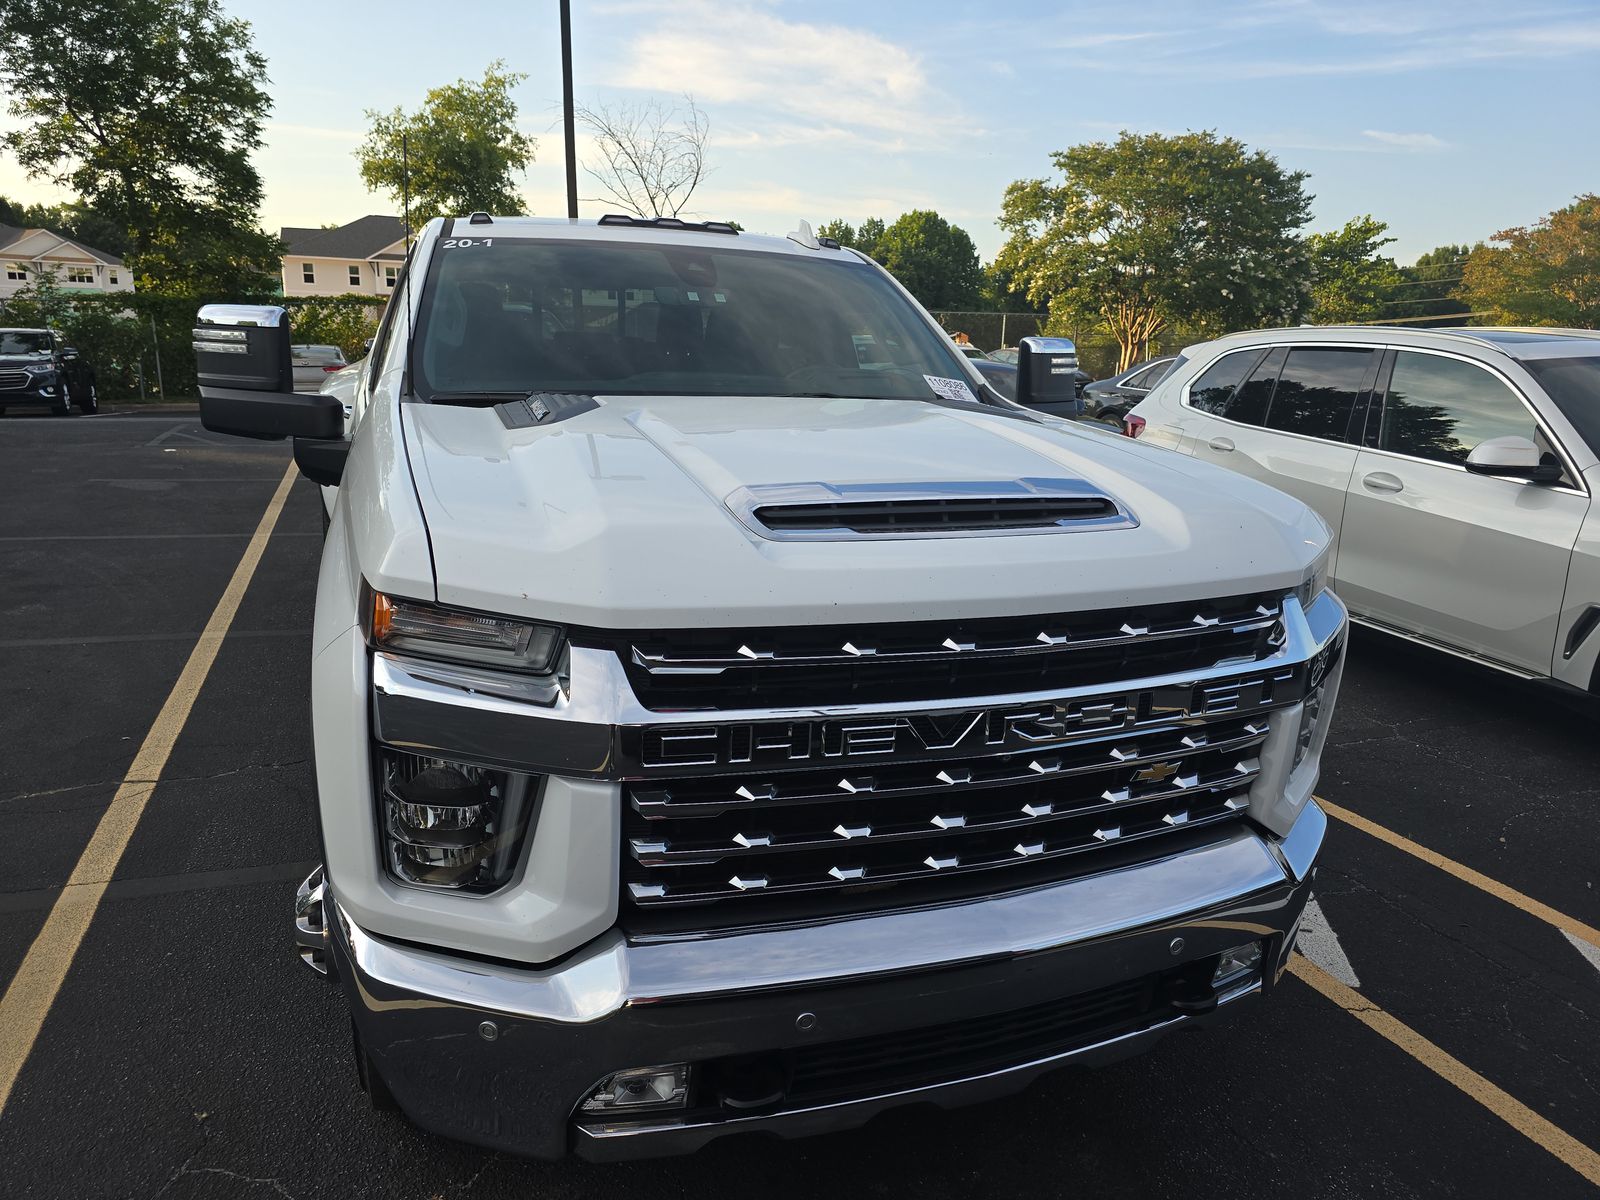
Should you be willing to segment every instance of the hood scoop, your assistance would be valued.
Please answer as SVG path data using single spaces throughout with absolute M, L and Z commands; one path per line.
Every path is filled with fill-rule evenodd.
M 728 507 L 745 527 L 767 540 L 843 540 L 989 536 L 1068 532 L 1135 527 L 1138 521 L 1118 500 L 1083 480 L 1067 478 L 1025 478 L 1013 480 L 831 484 L 818 482 L 747 486 L 738 489 L 726 499 Z

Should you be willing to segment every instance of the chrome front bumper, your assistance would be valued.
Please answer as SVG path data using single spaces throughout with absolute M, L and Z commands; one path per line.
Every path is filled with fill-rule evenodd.
M 433 1132 L 514 1153 L 607 1160 L 686 1153 L 721 1135 L 755 1130 L 796 1137 L 859 1125 L 886 1108 L 913 1102 L 957 1105 L 1013 1092 L 1063 1064 L 1098 1064 L 1142 1050 L 1176 1027 L 1209 1023 L 1273 987 L 1291 949 L 1327 820 L 1313 803 L 1281 841 L 1242 828 L 1211 844 L 1137 866 L 978 901 L 793 927 L 670 940 L 630 940 L 613 930 L 547 970 L 468 959 L 379 939 L 353 924 L 332 893 L 327 924 L 332 954 L 369 1061 L 410 1119 Z M 1267 941 L 1261 977 L 1225 990 L 1211 1004 L 1160 1008 L 1144 1026 L 998 1069 L 814 1104 L 781 1102 L 761 1111 L 718 1110 L 619 1118 L 577 1112 L 600 1078 L 620 1069 L 771 1053 L 1002 1014 L 1180 968 L 1252 939 Z

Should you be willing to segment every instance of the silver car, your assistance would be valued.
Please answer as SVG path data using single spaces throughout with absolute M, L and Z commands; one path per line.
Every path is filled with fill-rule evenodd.
M 1600 483 L 1600 333 L 1573 330 L 1489 328 L 1416 330 L 1372 327 L 1316 327 L 1235 334 L 1189 348 L 1152 394 L 1127 414 L 1124 431 L 1261 479 L 1307 502 L 1335 533 L 1332 582 L 1355 620 L 1527 678 L 1547 678 L 1588 692 L 1600 691 L 1600 513 L 1590 502 Z
M 327 377 L 341 370 L 347 365 L 342 349 L 333 345 L 300 344 L 291 346 L 291 363 L 295 390 L 303 392 L 318 392 Z

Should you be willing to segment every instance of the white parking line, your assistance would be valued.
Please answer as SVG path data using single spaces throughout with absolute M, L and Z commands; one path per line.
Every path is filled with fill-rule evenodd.
M 1307 903 L 1296 943 L 1299 952 L 1336 980 L 1350 988 L 1359 988 L 1360 981 L 1318 901 L 1314 899 Z
M 1586 942 L 1563 930 L 1563 935 L 1596 970 L 1600 973 L 1600 948 Z

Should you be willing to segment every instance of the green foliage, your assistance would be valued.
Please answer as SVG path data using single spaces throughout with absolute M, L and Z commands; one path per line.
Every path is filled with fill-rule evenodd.
M 841 246 L 856 249 L 883 264 L 926 307 L 941 310 L 971 308 L 982 301 L 984 276 L 974 244 L 966 232 L 930 210 L 914 210 L 900 216 L 890 227 L 878 218 L 868 218 L 858 228 L 839 218 L 822 223 L 816 230 L 818 235 L 836 239 Z
M 388 192 L 398 208 L 402 201 L 408 159 L 411 215 L 414 227 L 436 215 L 464 215 L 478 210 L 503 215 L 521 213 L 525 207 L 514 180 L 534 158 L 536 142 L 516 129 L 517 107 L 509 92 L 528 76 L 506 70 L 499 59 L 486 68 L 481 84 L 465 79 L 427 91 L 421 109 L 409 114 L 398 107 L 388 114 L 368 109 L 369 133 L 356 152 L 363 181 L 370 190 Z
M 1491 323 L 1589 328 L 1600 327 L 1600 195 L 1586 193 L 1567 206 L 1552 212 L 1534 226 L 1512 228 L 1495 234 L 1490 245 L 1473 249 L 1463 271 L 1461 293 L 1473 310 L 1488 311 Z
M 142 353 L 149 356 L 150 330 L 131 313 L 112 308 L 102 296 L 84 297 L 82 293 L 62 289 L 52 274 L 35 275 L 27 284 L 5 302 L 1 317 L 6 325 L 55 328 L 94 368 L 97 375 L 97 389 L 102 400 L 116 400 L 137 394 L 137 365 Z
M 1306 251 L 1297 234 L 1310 213 L 1304 172 L 1287 172 L 1265 152 L 1247 153 L 1242 142 L 1206 131 L 1175 136 L 1123 133 L 1116 142 L 1083 144 L 1051 156 L 1062 180 L 1020 180 L 1007 187 L 1000 224 L 1009 237 L 997 262 L 1036 305 L 1048 303 L 1054 320 L 1087 324 L 1103 319 L 1118 340 L 1121 366 L 1131 364 L 1141 347 L 1169 323 L 1183 321 L 1207 331 L 1295 320 L 1307 304 Z
M 969 235 L 931 210 L 914 210 L 902 215 L 877 238 L 872 254 L 926 307 L 944 309 L 965 308 L 978 302 L 983 279 L 976 249 Z
M 1309 235 L 1305 240 L 1311 267 L 1311 321 L 1321 324 L 1348 324 L 1376 318 L 1403 278 L 1391 258 L 1379 254 L 1380 249 L 1395 239 L 1386 236 L 1387 224 L 1367 215 L 1351 219 L 1340 230 Z
M 6 31 L 6 53 L 0 59 L 0 84 L 9 94 L 9 112 L 17 124 L 2 141 L 29 174 L 71 188 L 97 216 L 126 231 L 125 247 L 131 271 L 148 287 L 160 277 L 174 253 L 162 249 L 200 238 L 223 248 L 252 235 L 262 184 L 250 160 L 269 109 L 265 58 L 252 48 L 248 23 L 225 15 L 218 0 L 0 0 L 0 28 Z
M 1414 264 L 1397 268 L 1402 278 L 1380 314 L 1387 318 L 1413 320 L 1422 325 L 1455 323 L 1454 318 L 1463 311 L 1466 302 L 1457 295 L 1465 263 L 1474 247 L 1463 244 L 1440 246 L 1419 256 Z M 1446 316 L 1452 320 L 1432 322 L 1417 319 Z
M 338 345 L 348 361 L 353 362 L 365 356 L 365 341 L 374 335 L 382 309 L 382 297 L 349 296 L 298 300 L 291 304 L 290 318 L 293 341 L 298 344 Z

